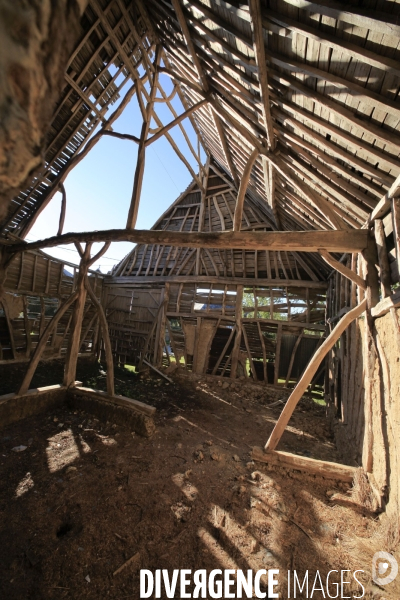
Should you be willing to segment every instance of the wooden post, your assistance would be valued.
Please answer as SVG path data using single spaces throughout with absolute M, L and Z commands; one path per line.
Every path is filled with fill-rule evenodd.
M 383 224 L 382 220 L 376 219 L 374 222 L 375 237 L 377 248 L 380 271 L 380 282 L 382 295 L 383 299 L 391 294 L 391 283 L 390 268 L 388 258 L 385 236 Z
M 232 353 L 231 365 L 230 378 L 232 379 L 236 378 L 237 367 L 238 363 L 241 342 L 242 332 L 242 315 L 243 293 L 243 285 L 238 285 L 237 290 L 235 308 L 235 318 L 236 334 L 233 348 Z
M 155 350 L 155 362 L 156 366 L 162 366 L 163 351 L 165 343 L 165 337 L 167 313 L 170 291 L 170 287 L 169 283 L 165 283 L 164 295 L 162 303 L 162 307 L 160 312 L 159 325 L 160 330 L 159 333 L 159 341 L 158 346 Z
M 398 197 L 392 199 L 392 209 L 393 227 L 393 231 L 397 261 L 399 276 L 400 279 L 400 198 Z
M 74 384 L 76 377 L 76 370 L 77 362 L 80 346 L 81 331 L 86 297 L 86 293 L 85 280 L 89 267 L 91 244 L 86 244 L 85 250 L 83 251 L 77 247 L 81 255 L 81 259 L 79 269 L 76 286 L 77 298 L 72 318 L 71 327 L 71 334 L 68 345 L 64 375 L 63 385 L 68 387 Z
M 364 257 L 367 271 L 366 276 L 366 281 L 367 285 L 366 294 L 368 301 L 368 309 L 371 310 L 379 301 L 379 281 L 377 269 L 375 265 L 378 262 L 376 245 L 374 238 L 368 236 L 367 247 L 362 253 L 363 257 Z
M 317 351 L 311 360 L 289 398 L 277 422 L 265 447 L 265 452 L 271 452 L 275 450 L 293 413 L 295 408 L 311 382 L 321 363 L 329 351 L 339 339 L 350 323 L 364 312 L 367 306 L 367 302 L 365 298 L 363 302 L 346 314 L 338 323 Z
M 83 251 L 80 244 L 76 244 L 81 260 L 76 284 L 77 298 L 72 317 L 71 326 L 71 334 L 68 345 L 64 375 L 63 385 L 68 387 L 74 384 L 76 377 L 76 370 L 79 351 L 80 347 L 82 323 L 86 298 L 87 290 L 85 282 L 90 266 L 98 260 L 110 246 L 110 242 L 106 242 L 96 255 L 91 258 L 90 254 L 92 243 L 87 243 Z
M 282 337 L 282 325 L 280 322 L 277 327 L 276 343 L 275 352 L 275 357 L 274 380 L 274 385 L 278 384 L 279 375 L 280 361 L 280 357 Z

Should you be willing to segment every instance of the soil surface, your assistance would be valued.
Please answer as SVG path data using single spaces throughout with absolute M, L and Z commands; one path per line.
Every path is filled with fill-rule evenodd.
M 264 445 L 282 408 L 285 393 L 240 383 L 228 387 L 216 379 L 201 380 L 174 375 L 174 384 L 152 377 L 142 379 L 122 369 L 116 371 L 117 391 L 156 406 L 156 432 L 151 439 L 144 439 L 124 428 L 96 420 L 92 415 L 62 407 L 52 412 L 31 417 L 0 431 L 0 580 L 1 598 L 12 600 L 69 598 L 74 600 L 139 598 L 139 569 L 177 569 L 279 569 L 279 598 L 287 598 L 287 570 L 296 570 L 302 578 L 308 568 L 312 588 L 317 569 L 323 580 L 331 569 L 370 570 L 374 536 L 379 526 L 376 516 L 360 506 L 345 507 L 339 498 L 350 498 L 350 486 L 250 461 L 251 447 Z M 302 399 L 278 448 L 317 458 L 341 461 L 327 426 L 323 407 Z M 98 365 L 81 365 L 77 376 L 88 386 L 103 388 L 106 380 Z M 40 366 L 34 385 L 57 383 L 60 379 L 57 364 Z M 363 598 L 398 598 L 369 585 L 370 573 L 358 574 L 367 591 Z M 19 373 L 16 369 L 13 378 L 2 379 L 2 394 L 15 389 Z M 348 596 L 360 596 L 362 590 L 349 575 L 352 584 L 344 588 Z M 324 598 L 321 591 L 314 591 L 313 599 Z M 21 445 L 27 448 L 19 452 L 12 450 Z M 297 598 L 308 597 L 297 592 Z

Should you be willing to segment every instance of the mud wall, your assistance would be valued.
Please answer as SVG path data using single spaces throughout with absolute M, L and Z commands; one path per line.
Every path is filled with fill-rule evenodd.
M 380 497 L 381 506 L 391 515 L 399 517 L 400 513 L 400 349 L 398 341 L 398 320 L 400 316 L 400 308 L 374 320 L 371 329 L 371 336 L 367 335 L 367 326 L 365 317 L 352 324 L 348 337 L 348 344 L 341 362 L 341 371 L 346 373 L 346 378 L 342 377 L 341 388 L 347 385 L 347 393 L 342 395 L 342 406 L 338 407 L 331 403 L 331 413 L 336 412 L 335 431 L 338 446 L 347 460 L 363 466 L 369 473 L 370 480 L 376 495 Z

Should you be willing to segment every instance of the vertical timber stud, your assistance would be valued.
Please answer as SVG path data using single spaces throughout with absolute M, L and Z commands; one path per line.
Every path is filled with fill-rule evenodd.
M 377 259 L 377 252 L 374 238 L 369 235 L 367 248 L 362 253 L 366 274 L 367 287 L 366 292 L 367 311 L 364 323 L 363 340 L 364 347 L 363 351 L 365 364 L 364 377 L 365 401 L 364 436 L 362 458 L 362 466 L 367 473 L 371 473 L 373 468 L 373 428 L 374 394 L 373 390 L 375 365 L 378 353 L 373 332 L 373 321 L 370 310 L 379 302 L 379 284 L 378 275 L 376 267 Z
M 380 280 L 382 297 L 385 298 L 391 294 L 391 284 L 390 269 L 386 244 L 384 229 L 382 220 L 376 219 L 374 222 L 375 237 L 377 248 L 380 273 Z
M 237 369 L 240 349 L 242 334 L 242 315 L 243 293 L 243 285 L 238 285 L 237 288 L 236 300 L 235 309 L 235 324 L 236 332 L 235 339 L 232 352 L 231 367 L 230 378 L 235 380 Z
M 135 172 L 133 189 L 126 227 L 128 229 L 133 229 L 136 224 L 140 200 L 145 166 L 145 143 L 147 139 L 151 122 L 155 97 L 157 92 L 158 74 L 158 70 L 161 57 L 161 48 L 159 45 L 156 50 L 155 69 L 150 95 L 146 108 L 145 117 L 143 121 L 137 157 L 137 163 Z M 138 99 L 141 91 L 138 87 Z
M 158 367 L 162 367 L 162 363 L 163 357 L 164 347 L 166 343 L 165 339 L 167 315 L 169 299 L 170 295 L 170 284 L 167 282 L 164 289 L 164 296 L 162 302 L 162 308 L 160 312 L 160 322 L 159 327 L 160 327 L 158 348 L 155 349 L 156 356 L 155 357 L 155 363 Z

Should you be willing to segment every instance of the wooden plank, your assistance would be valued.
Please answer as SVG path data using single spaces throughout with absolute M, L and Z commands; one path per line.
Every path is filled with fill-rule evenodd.
M 296 455 L 281 451 L 265 452 L 259 447 L 254 447 L 251 454 L 253 460 L 280 467 L 303 471 L 310 474 L 320 476 L 324 478 L 343 482 L 352 483 L 358 470 L 357 468 L 346 465 L 339 464 Z
M 397 60 L 376 53 L 368 49 L 355 44 L 337 36 L 317 29 L 273 11 L 265 9 L 263 12 L 263 25 L 267 31 L 275 31 L 279 34 L 280 29 L 283 27 L 316 41 L 322 44 L 326 44 L 330 47 L 336 49 L 354 59 L 359 60 L 393 75 L 400 76 L 400 66 Z
M 300 343 L 302 339 L 304 334 L 304 330 L 302 330 L 295 343 L 291 355 L 285 382 L 283 387 L 287 387 L 289 382 L 297 350 Z

